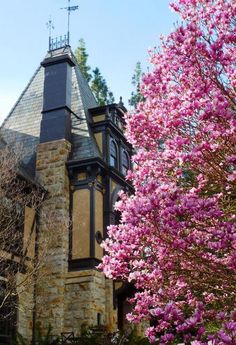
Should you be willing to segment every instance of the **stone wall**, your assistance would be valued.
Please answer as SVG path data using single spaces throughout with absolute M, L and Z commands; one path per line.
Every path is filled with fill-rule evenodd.
M 109 279 L 105 279 L 105 285 L 106 305 L 106 323 L 108 332 L 112 332 L 110 333 L 117 331 L 117 309 L 114 309 L 114 296 L 113 281 Z
M 99 317 L 100 321 L 100 325 L 105 325 L 108 330 L 111 331 L 116 329 L 116 323 L 115 312 L 113 308 L 112 282 L 107 280 L 102 273 L 95 270 L 85 270 L 87 271 L 69 272 L 67 276 L 66 283 L 65 306 L 64 332 L 73 332 L 77 335 L 79 335 L 82 329 L 91 326 L 97 326 Z
M 65 164 L 68 158 L 71 147 L 70 143 L 65 140 L 58 140 L 56 141 L 39 144 L 37 150 L 37 154 L 36 169 L 39 182 L 45 187 L 48 192 L 47 198 L 43 205 L 40 218 L 39 233 L 39 257 L 43 262 L 43 267 L 40 272 L 36 290 L 36 323 L 45 333 L 50 324 L 53 330 L 53 334 L 58 335 L 63 332 L 64 312 L 65 278 L 68 270 L 69 216 L 69 181 Z
M 45 188 L 48 192 L 48 196 L 42 207 L 42 213 L 40 217 L 39 232 L 39 257 L 43 265 L 40 271 L 36 287 L 36 321 L 37 325 L 45 334 L 50 324 L 52 328 L 53 335 L 59 335 L 63 332 L 69 332 L 73 331 L 76 335 L 80 334 L 81 328 L 91 326 L 96 326 L 99 319 L 100 325 L 105 325 L 108 331 L 115 331 L 117 327 L 117 323 L 116 312 L 113 308 L 113 283 L 105 278 L 103 274 L 95 269 L 73 272 L 68 272 L 69 234 L 69 229 L 68 225 L 69 217 L 70 186 L 65 163 L 67 161 L 71 146 L 66 140 L 59 140 L 53 142 L 38 144 L 36 167 L 38 180 Z
M 17 330 L 24 338 L 25 339 L 30 342 L 32 338 L 32 330 L 33 310 L 34 306 L 33 295 L 34 286 L 33 285 L 33 278 L 31 281 L 30 278 L 26 279 L 25 275 L 21 273 L 17 273 L 16 280 L 16 284 L 18 287 L 17 291 L 18 295 L 18 299 L 17 318 L 18 326 Z

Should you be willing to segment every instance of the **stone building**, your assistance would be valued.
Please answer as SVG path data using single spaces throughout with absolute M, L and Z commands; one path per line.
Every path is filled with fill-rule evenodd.
M 98 106 L 93 94 L 83 77 L 69 45 L 48 52 L 46 56 L 1 127 L 1 134 L 7 144 L 14 146 L 20 143 L 24 149 L 24 164 L 30 177 L 47 191 L 47 197 L 43 205 L 43 211 L 52 212 L 54 224 L 50 224 L 50 243 L 44 256 L 40 251 L 44 235 L 48 235 L 50 219 L 38 217 L 35 226 L 36 235 L 33 239 L 36 253 L 44 263 L 42 276 L 38 282 L 18 298 L 19 307 L 17 311 L 17 329 L 26 339 L 31 340 L 34 335 L 36 325 L 45 331 L 51 325 L 55 336 L 65 332 L 73 332 L 77 335 L 84 326 L 104 325 L 110 331 L 124 327 L 124 315 L 127 308 L 125 287 L 109 280 L 96 268 L 104 254 L 100 244 L 106 233 L 106 228 L 109 224 L 118 222 L 119 218 L 113 207 L 121 189 L 130 190 L 130 186 L 125 179 L 125 175 L 130 166 L 131 147 L 125 139 L 123 133 L 125 108 L 123 103 Z M 29 232 L 34 216 L 24 228 L 24 237 Z

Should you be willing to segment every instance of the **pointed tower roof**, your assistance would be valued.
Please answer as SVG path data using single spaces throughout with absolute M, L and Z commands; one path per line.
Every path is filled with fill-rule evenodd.
M 22 146 L 25 153 L 24 163 L 33 170 L 35 169 L 35 156 L 36 148 L 39 143 L 40 137 L 40 127 L 42 116 L 44 84 L 44 67 L 40 65 L 24 90 L 16 103 L 3 123 L 0 129 L 1 134 L 4 140 L 9 144 Z M 74 60 L 75 65 L 72 69 L 72 81 L 71 114 L 72 126 L 71 130 L 72 134 L 72 151 L 70 160 L 77 160 L 95 157 L 101 157 L 93 134 L 90 129 L 89 124 L 91 120 L 88 110 L 90 108 L 96 107 L 97 103 L 93 94 L 87 82 L 84 78 L 81 72 L 74 56 L 69 46 L 49 52 L 45 58 L 55 58 L 61 55 L 68 54 Z

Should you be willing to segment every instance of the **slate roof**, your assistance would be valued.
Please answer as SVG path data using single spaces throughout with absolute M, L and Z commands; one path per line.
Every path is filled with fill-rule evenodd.
M 41 65 L 37 70 L 7 117 L 0 128 L 0 132 L 3 138 L 8 144 L 19 145 L 24 149 L 24 164 L 34 172 L 35 166 L 35 153 L 38 142 L 39 144 L 40 126 L 42 117 L 44 78 L 44 69 Z M 90 120 L 88 109 L 98 106 L 95 98 L 88 84 L 83 77 L 77 64 L 72 69 L 72 88 L 71 109 L 81 120 L 72 114 L 72 151 L 70 160 L 78 160 L 100 156 L 98 148 L 94 137 L 89 127 Z M 75 60 L 70 47 L 66 47 L 48 53 L 46 57 L 52 57 L 67 53 Z
M 17 171 L 17 175 L 23 177 L 23 179 L 29 182 L 34 185 L 36 185 L 42 189 L 44 188 L 36 182 L 34 178 L 34 175 L 32 175 L 31 170 L 26 167 L 22 161 L 21 163 L 17 165 L 16 170 Z M 0 150 L 4 150 L 7 146 L 7 144 L 5 140 L 0 136 Z M 8 150 L 7 152 L 9 152 Z

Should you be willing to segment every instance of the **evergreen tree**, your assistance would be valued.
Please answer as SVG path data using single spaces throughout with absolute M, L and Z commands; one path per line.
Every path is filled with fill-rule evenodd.
M 102 105 L 114 103 L 114 98 L 113 94 L 109 89 L 107 85 L 106 81 L 102 76 L 100 71 L 98 67 L 96 67 L 93 71 L 93 75 L 91 83 L 91 89 L 93 92 L 96 98 L 99 105 Z
M 131 97 L 129 100 L 129 104 L 135 108 L 136 108 L 138 103 L 143 100 L 143 97 L 140 91 L 140 85 L 143 73 L 142 71 L 141 64 L 142 63 L 138 62 L 137 61 L 134 73 L 132 77 L 132 84 L 136 90 L 131 93 Z
M 93 75 L 89 73 L 91 69 L 87 62 L 88 58 L 88 53 L 87 53 L 84 39 L 81 38 L 79 41 L 79 45 L 74 52 L 77 62 L 84 77 L 89 84 L 92 90 L 99 105 L 102 105 L 114 103 L 114 98 L 113 94 L 109 89 L 107 85 L 106 81 L 101 74 L 101 73 L 98 67 L 97 67 L 92 71 Z
M 79 41 L 79 45 L 76 49 L 74 53 L 78 64 L 80 68 L 81 72 L 86 80 L 88 81 L 86 82 L 90 82 L 92 75 L 88 72 L 92 69 L 91 68 L 87 63 L 88 55 L 86 49 L 85 42 L 83 38 L 82 37 Z

